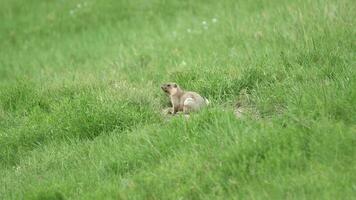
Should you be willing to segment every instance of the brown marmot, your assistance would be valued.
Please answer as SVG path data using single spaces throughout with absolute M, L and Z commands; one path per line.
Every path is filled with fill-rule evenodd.
M 172 108 L 168 112 L 172 114 L 176 114 L 176 113 L 181 111 L 186 114 L 191 113 L 189 112 L 197 111 L 206 106 L 209 104 L 209 101 L 198 94 L 199 93 L 189 91 L 185 91 L 180 88 L 176 83 L 166 83 L 161 86 L 161 89 L 168 95 L 169 95 L 172 106 Z

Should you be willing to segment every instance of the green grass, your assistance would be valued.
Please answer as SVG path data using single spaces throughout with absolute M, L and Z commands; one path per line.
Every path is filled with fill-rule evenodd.
M 0 17 L 0 199 L 354 199 L 356 195 L 356 130 L 355 15 L 356 3 L 350 0 L 332 0 L 206 1 L 110 0 L 106 1 L 90 0 L 83 1 L 1 0 Z M 185 88 L 199 92 L 210 100 L 211 106 L 201 112 L 192 114 L 189 120 L 182 117 L 167 118 L 160 113 L 170 103 L 158 86 L 167 81 L 175 81 Z M 241 120 L 234 116 L 234 107 L 238 102 L 249 110 Z

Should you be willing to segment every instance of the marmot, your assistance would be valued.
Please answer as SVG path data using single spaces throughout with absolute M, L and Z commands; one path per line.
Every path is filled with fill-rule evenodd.
M 186 114 L 187 114 L 193 111 L 197 111 L 206 106 L 209 104 L 209 101 L 198 94 L 199 93 L 189 91 L 185 91 L 180 88 L 176 83 L 166 83 L 161 86 L 161 89 L 168 95 L 169 95 L 172 106 L 171 110 L 169 111 L 171 114 L 175 114 L 180 111 L 181 111 Z

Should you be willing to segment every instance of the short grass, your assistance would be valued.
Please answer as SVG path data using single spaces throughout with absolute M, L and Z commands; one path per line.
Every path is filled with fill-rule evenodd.
M 356 3 L 350 0 L 259 0 L 255 1 L 175 0 L 166 1 L 152 0 L 105 0 L 58 0 L 54 1 L 36 0 L 1 0 L 0 17 L 0 199 L 354 199 L 356 195 L 356 140 L 355 17 Z M 210 99 L 211 107 L 186 119 L 180 116 L 167 119 L 160 111 L 170 104 L 158 86 L 166 81 L 175 81 L 185 88 L 199 92 Z M 234 114 L 236 102 L 249 109 L 242 119 L 237 119 Z

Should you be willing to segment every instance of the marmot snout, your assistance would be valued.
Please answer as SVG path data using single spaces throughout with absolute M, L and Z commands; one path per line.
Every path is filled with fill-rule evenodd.
M 174 83 L 165 83 L 167 84 L 163 84 L 161 87 L 162 90 L 166 93 L 170 95 L 171 94 L 172 94 L 176 93 L 178 85 Z

